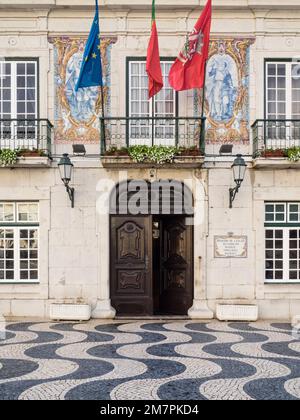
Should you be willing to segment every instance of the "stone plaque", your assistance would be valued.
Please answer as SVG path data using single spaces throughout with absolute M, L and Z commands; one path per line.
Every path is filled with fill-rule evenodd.
M 215 236 L 214 246 L 215 252 L 215 258 L 247 258 L 247 249 L 248 251 L 247 242 L 247 236 Z

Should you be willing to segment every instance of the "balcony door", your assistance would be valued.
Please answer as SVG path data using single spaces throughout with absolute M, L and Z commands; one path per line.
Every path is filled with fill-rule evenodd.
M 38 88 L 38 62 L 35 60 L 31 61 L 27 60 L 14 61 L 6 60 L 0 62 L 0 132 L 1 148 L 31 148 L 36 147 L 36 120 L 38 117 L 37 94 Z
M 269 144 L 266 145 L 267 148 L 285 148 L 291 146 L 300 146 L 300 63 L 289 61 L 266 61 L 266 133 Z
M 170 69 L 172 65 L 172 61 L 161 61 L 164 84 L 164 88 L 151 100 L 148 99 L 148 77 L 146 71 L 146 61 L 142 59 L 128 59 L 128 109 L 127 116 L 130 118 L 128 128 L 129 145 L 145 145 L 149 146 L 153 145 L 174 146 L 176 142 L 175 138 L 176 132 L 176 120 L 175 122 L 177 96 L 175 92 L 169 85 L 168 76 Z

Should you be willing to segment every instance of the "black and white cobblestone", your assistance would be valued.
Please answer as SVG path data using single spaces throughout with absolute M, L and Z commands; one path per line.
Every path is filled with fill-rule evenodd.
M 86 324 L 68 323 L 12 323 L 7 325 L 6 339 L 0 341 L 0 399 L 22 399 L 135 400 L 206 400 L 300 400 L 300 341 L 292 333 L 291 325 L 286 324 L 261 322 L 252 324 L 244 323 L 204 323 L 193 321 L 160 322 L 146 321 L 121 323 L 92 321 Z

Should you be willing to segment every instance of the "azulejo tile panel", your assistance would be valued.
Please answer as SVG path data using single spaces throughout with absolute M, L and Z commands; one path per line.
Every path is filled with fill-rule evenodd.
M 0 399 L 85 400 L 228 400 L 300 400 L 300 338 L 288 324 L 272 323 L 203 323 L 194 321 L 158 322 L 153 321 L 124 323 L 92 321 L 86 324 L 66 323 L 12 323 L 7 325 L 5 334 L 1 336 L 0 349 Z
M 205 114 L 207 118 L 206 137 L 206 143 L 219 143 L 248 144 L 250 139 L 249 132 L 249 85 L 250 63 L 250 48 L 256 38 L 225 38 L 223 39 L 212 39 L 210 47 L 209 57 L 206 70 L 205 109 Z M 196 111 L 198 115 L 202 107 L 202 91 L 197 90 L 195 103 Z
M 102 107 L 100 87 L 93 87 L 80 89 L 76 93 L 75 88 L 80 72 L 86 40 L 80 37 L 75 37 L 62 36 L 49 38 L 49 42 L 53 44 L 54 52 L 54 66 L 55 74 L 54 78 L 55 92 L 55 143 L 70 143 L 74 142 L 87 143 L 99 143 L 99 125 L 98 116 Z M 110 103 L 111 48 L 116 39 L 112 38 L 103 38 L 101 41 L 101 51 L 103 71 L 104 96 L 105 110 L 109 113 Z

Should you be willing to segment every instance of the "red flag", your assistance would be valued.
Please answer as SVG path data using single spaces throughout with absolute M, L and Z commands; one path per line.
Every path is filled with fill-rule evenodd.
M 205 77 L 205 65 L 208 58 L 209 49 L 210 33 L 212 9 L 211 0 L 208 0 L 204 9 L 193 30 L 190 34 L 185 45 L 172 67 L 169 74 L 169 81 L 171 86 L 177 91 L 181 91 L 196 88 L 203 88 Z
M 160 62 L 159 45 L 158 40 L 158 36 L 155 17 L 155 0 L 153 0 L 152 9 L 152 27 L 151 36 L 148 47 L 147 58 L 146 69 L 149 79 L 149 100 L 160 91 L 163 87 L 163 80 Z

